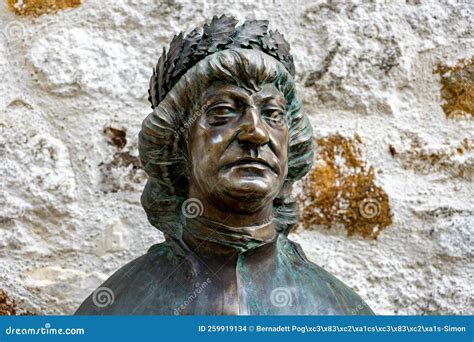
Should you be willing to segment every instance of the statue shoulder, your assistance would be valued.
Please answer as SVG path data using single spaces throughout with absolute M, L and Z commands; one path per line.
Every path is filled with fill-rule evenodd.
M 169 267 L 177 261 L 175 255 L 167 243 L 160 243 L 153 246 L 143 255 L 126 264 L 114 273 L 103 283 L 89 295 L 76 311 L 74 315 L 110 315 L 124 313 L 123 308 L 127 306 L 137 305 L 134 299 L 140 293 L 148 291 L 147 285 L 153 284 L 155 279 L 159 278 L 166 274 Z M 127 310 L 124 312 L 129 312 L 133 310 Z
M 316 288 L 318 293 L 324 293 L 326 294 L 322 304 L 316 309 L 326 308 L 329 310 L 326 314 L 359 315 L 374 315 L 374 313 L 361 297 L 350 287 L 326 270 L 308 259 L 300 245 L 286 238 L 281 243 L 282 249 L 291 261 L 298 264 L 299 271 L 309 277 L 304 284 L 309 284 L 306 291 L 310 292 Z

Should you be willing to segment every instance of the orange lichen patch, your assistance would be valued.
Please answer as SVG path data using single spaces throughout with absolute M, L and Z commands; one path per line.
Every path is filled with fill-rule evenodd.
M 456 145 L 447 143 L 441 147 L 433 148 L 425 141 L 416 135 L 410 134 L 405 134 L 401 139 L 410 144 L 399 152 L 395 157 L 399 159 L 402 163 L 403 168 L 407 169 L 411 169 L 421 174 L 429 174 L 435 172 L 439 172 L 466 179 L 472 179 L 474 172 L 474 139 L 464 138 L 461 142 Z
M 380 232 L 392 223 L 388 197 L 382 188 L 375 184 L 374 168 L 361 159 L 361 153 L 358 145 L 361 141 L 360 137 L 355 136 L 354 140 L 337 135 L 318 139 L 316 143 L 316 165 L 303 182 L 303 195 L 299 197 L 298 201 L 303 208 L 302 213 L 302 223 L 305 228 L 309 228 L 315 225 L 322 225 L 330 228 L 335 223 L 342 223 L 350 235 L 354 234 L 376 239 Z
M 5 291 L 0 289 L 0 316 L 5 316 L 26 315 L 33 315 L 32 313 L 26 310 L 19 308 L 15 300 L 9 297 Z
M 447 117 L 469 116 L 474 118 L 474 56 L 469 59 L 459 61 L 455 66 L 450 67 L 442 65 L 438 65 L 433 71 L 433 73 L 441 75 L 441 95 L 443 102 L 442 107 Z
M 62 9 L 79 7 L 81 4 L 81 0 L 7 0 L 7 2 L 9 9 L 18 15 L 27 16 L 38 16 L 49 13 L 53 13 L 58 11 Z

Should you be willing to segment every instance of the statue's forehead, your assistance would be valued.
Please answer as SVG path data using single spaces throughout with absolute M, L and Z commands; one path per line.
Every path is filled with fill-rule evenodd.
M 274 100 L 284 102 L 284 97 L 283 93 L 279 91 L 275 85 L 271 83 L 267 83 L 250 88 L 248 87 L 230 83 L 226 83 L 219 81 L 213 81 L 203 93 L 202 97 L 203 101 L 208 101 L 217 98 L 227 98 L 231 99 L 236 98 L 244 98 L 256 100 Z

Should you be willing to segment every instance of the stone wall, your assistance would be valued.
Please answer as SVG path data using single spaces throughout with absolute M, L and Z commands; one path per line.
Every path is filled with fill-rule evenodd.
M 79 303 L 117 268 L 145 252 L 149 246 L 162 240 L 162 235 L 148 223 L 139 201 L 146 177 L 137 158 L 137 136 L 142 119 L 151 111 L 147 98 L 148 80 L 162 48 L 181 30 L 189 30 L 215 14 L 228 13 L 242 21 L 249 18 L 269 19 L 271 28 L 278 28 L 291 44 L 296 62 L 298 90 L 313 124 L 317 149 L 315 166 L 310 175 L 294 190 L 302 210 L 302 224 L 290 237 L 302 245 L 310 259 L 351 285 L 378 314 L 474 314 L 473 298 L 474 154 L 474 73 L 473 6 L 471 1 L 380 1 L 374 2 L 251 0 L 192 1 L 188 0 L 70 0 L 7 0 L 0 4 L 0 53 L 2 133 L 2 225 L 0 229 L 0 286 L 23 308 L 37 314 L 72 314 Z

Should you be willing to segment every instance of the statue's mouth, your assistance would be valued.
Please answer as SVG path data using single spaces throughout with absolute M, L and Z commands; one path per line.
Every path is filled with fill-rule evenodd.
M 266 170 L 270 169 L 272 171 L 276 174 L 278 174 L 277 170 L 265 160 L 261 158 L 244 157 L 226 165 L 225 164 L 225 169 L 230 169 L 230 168 L 238 166 L 258 169 L 262 170 Z

